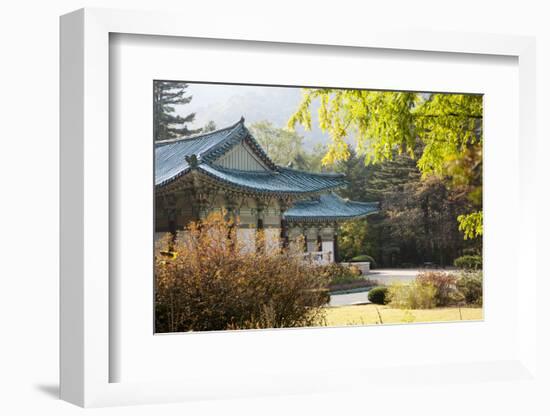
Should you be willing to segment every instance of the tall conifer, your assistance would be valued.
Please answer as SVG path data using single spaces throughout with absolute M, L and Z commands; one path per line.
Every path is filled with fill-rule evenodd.
M 182 116 L 176 113 L 176 106 L 186 105 L 192 100 L 192 96 L 187 94 L 186 89 L 190 86 L 186 83 L 177 81 L 154 81 L 154 139 L 157 141 L 171 139 L 200 132 L 202 129 L 189 129 L 188 124 L 193 122 L 195 117 L 195 112 Z

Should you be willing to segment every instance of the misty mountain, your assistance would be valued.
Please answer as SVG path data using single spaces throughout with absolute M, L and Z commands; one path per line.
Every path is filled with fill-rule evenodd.
M 211 120 L 216 123 L 218 129 L 234 123 L 244 116 L 247 125 L 260 121 L 266 120 L 281 128 L 285 127 L 292 113 L 296 110 L 301 99 L 301 88 L 271 87 L 231 86 L 207 84 L 200 85 L 191 84 L 189 90 L 193 95 L 192 102 L 180 110 L 187 113 L 191 111 L 196 113 L 195 121 L 190 127 L 195 128 L 202 127 Z M 300 126 L 296 126 L 297 132 L 304 137 L 304 146 L 308 151 L 318 143 L 326 144 L 329 139 L 328 134 L 324 134 L 318 127 L 317 114 L 319 105 L 316 101 L 312 107 L 312 131 L 306 131 Z

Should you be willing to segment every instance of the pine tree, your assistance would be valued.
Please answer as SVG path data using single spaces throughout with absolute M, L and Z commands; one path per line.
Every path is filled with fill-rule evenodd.
M 187 104 L 192 100 L 192 96 L 186 96 L 186 89 L 190 86 L 186 83 L 177 81 L 154 81 L 154 138 L 156 141 L 170 139 L 193 134 L 201 131 L 201 129 L 192 130 L 187 127 L 187 124 L 192 123 L 195 117 L 195 113 L 191 113 L 183 117 L 177 114 L 175 106 L 179 106 Z

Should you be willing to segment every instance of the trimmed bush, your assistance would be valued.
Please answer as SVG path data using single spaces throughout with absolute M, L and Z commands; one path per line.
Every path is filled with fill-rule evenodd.
M 436 292 L 435 297 L 437 306 L 447 306 L 457 302 L 460 298 L 456 286 L 457 277 L 451 274 L 445 272 L 431 271 L 428 271 L 417 274 L 416 281 L 422 285 L 431 284 L 436 288 Z
M 430 309 L 435 307 L 437 303 L 436 298 L 437 289 L 430 283 L 423 284 L 416 280 L 408 284 L 401 282 L 393 282 L 388 289 L 389 305 L 394 308 L 403 309 Z
M 458 290 L 461 295 L 466 303 L 478 306 L 481 306 L 483 303 L 483 280 L 481 271 L 474 271 L 472 272 L 464 272 L 460 273 L 457 279 L 456 284 Z
M 370 267 L 372 268 L 376 267 L 376 262 L 373 257 L 370 256 L 365 254 L 361 254 L 363 255 L 359 255 L 350 259 L 350 262 L 370 262 Z
M 456 268 L 467 270 L 482 270 L 482 257 L 478 255 L 464 255 L 454 260 L 454 264 Z
M 462 255 L 480 255 L 480 250 L 476 248 L 466 248 L 462 250 Z
M 383 286 L 379 286 L 372 289 L 368 292 L 368 300 L 373 303 L 375 304 L 384 305 L 387 303 L 386 296 L 387 296 L 388 288 Z

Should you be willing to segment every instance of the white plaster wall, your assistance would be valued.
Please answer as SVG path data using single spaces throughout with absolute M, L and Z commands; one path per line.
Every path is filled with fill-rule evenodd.
M 302 229 L 299 227 L 291 227 L 288 232 L 289 232 L 289 238 L 293 240 L 297 238 L 303 234 Z
M 334 262 L 334 245 L 333 241 L 323 241 L 322 244 L 322 251 L 325 252 L 330 252 L 330 262 Z M 326 257 L 325 260 L 327 260 Z
M 317 250 L 317 241 L 307 241 L 307 251 L 310 252 L 316 252 Z
M 280 229 L 278 228 L 270 228 L 264 230 L 265 236 L 266 250 L 269 252 L 273 251 L 278 249 L 280 245 Z
M 237 238 L 239 242 L 243 244 L 243 250 L 247 252 L 251 252 L 255 250 L 255 229 L 249 229 L 241 228 L 237 230 Z

